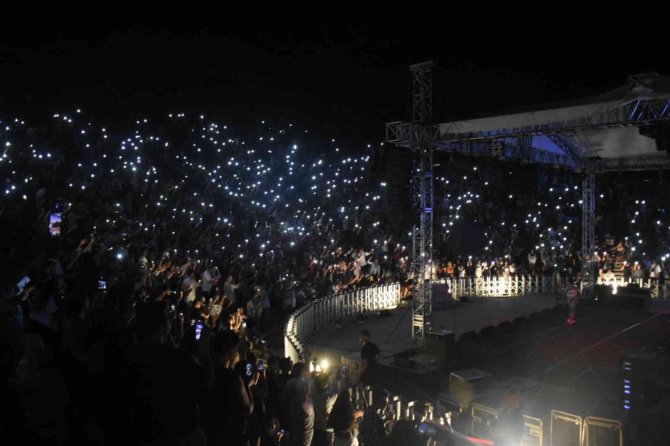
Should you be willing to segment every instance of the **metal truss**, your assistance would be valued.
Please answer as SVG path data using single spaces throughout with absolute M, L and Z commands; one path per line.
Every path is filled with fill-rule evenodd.
M 582 185 L 582 262 L 581 281 L 582 297 L 589 299 L 593 297 L 593 286 L 595 285 L 594 266 L 592 259 L 594 253 L 595 203 L 595 176 L 593 172 L 585 172 Z
M 638 99 L 620 106 L 613 107 L 604 112 L 585 117 L 570 120 L 525 126 L 524 127 L 510 128 L 468 133 L 446 134 L 440 135 L 439 143 L 507 138 L 514 138 L 526 135 L 550 135 L 572 133 L 579 131 L 649 125 L 670 120 L 670 99 Z
M 412 305 L 412 341 L 418 346 L 423 344 L 426 333 L 430 326 L 429 319 L 432 313 L 432 289 L 431 284 L 433 241 L 433 149 L 428 147 L 417 148 L 417 164 L 414 170 L 414 194 L 415 204 L 419 214 L 419 224 L 413 227 L 413 267 L 416 283 Z
M 577 155 L 552 152 L 534 148 L 528 154 L 523 145 L 522 141 L 517 144 L 505 144 L 505 160 L 547 165 L 557 168 L 563 168 L 578 171 L 588 170 L 597 173 L 627 171 L 664 170 L 670 169 L 670 156 L 662 154 L 639 157 L 608 159 L 594 159 L 582 158 Z M 438 150 L 474 157 L 486 157 L 491 156 L 489 141 L 467 141 L 436 145 Z M 555 143 L 566 151 L 574 151 L 578 153 L 579 147 L 566 136 L 555 134 Z
M 670 170 L 670 156 L 664 155 L 659 155 L 655 156 L 648 156 L 636 158 L 599 159 L 592 162 L 592 168 L 599 172 L 637 171 L 656 170 Z
M 524 163 L 542 164 L 551 166 L 557 168 L 564 168 L 572 170 L 580 170 L 583 163 L 577 160 L 573 157 L 562 153 L 551 152 L 534 148 L 530 150 L 522 145 L 523 141 L 519 144 L 512 138 L 510 145 L 505 140 L 504 151 L 504 159 L 511 161 L 518 161 Z M 444 144 L 440 143 L 436 147 L 438 150 L 470 156 L 479 157 L 491 157 L 491 144 L 487 141 L 469 141 L 467 142 L 457 142 Z
M 533 137 L 530 135 L 524 135 L 517 138 L 518 153 L 520 161 L 524 163 L 526 162 L 530 163 L 532 160 L 533 151 L 532 142 Z
M 436 64 L 432 61 L 428 61 L 410 66 L 410 70 L 412 74 L 412 122 L 420 124 L 427 124 L 433 119 L 433 70 Z
M 432 145 L 439 138 L 439 127 L 436 125 L 424 125 L 420 124 L 398 121 L 386 123 L 386 142 L 392 143 L 400 147 L 414 148 L 418 145 Z
M 569 156 L 573 159 L 577 167 L 575 170 L 579 170 L 585 167 L 588 161 L 586 160 L 584 155 L 586 152 L 583 147 L 582 147 L 568 135 L 556 134 L 552 135 L 548 135 L 548 138 Z
M 416 283 L 412 305 L 412 340 L 415 346 L 423 345 L 426 333 L 429 329 L 432 310 L 432 289 L 431 282 L 433 243 L 433 139 L 437 134 L 437 126 L 430 126 L 433 116 L 433 71 L 435 64 L 431 61 L 410 66 L 412 78 L 412 126 L 400 126 L 400 128 L 410 132 L 409 147 L 415 152 L 416 166 L 413 177 L 415 201 L 419 223 L 413 227 L 413 267 Z

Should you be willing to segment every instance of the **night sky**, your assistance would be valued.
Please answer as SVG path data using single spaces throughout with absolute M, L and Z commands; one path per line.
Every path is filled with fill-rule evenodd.
M 30 115 L 76 107 L 107 117 L 124 116 L 132 118 L 151 113 L 181 110 L 203 111 L 241 125 L 268 119 L 289 119 L 331 136 L 374 142 L 383 139 L 383 122 L 408 118 L 408 65 L 431 58 L 440 64 L 438 121 L 486 116 L 499 111 L 515 111 L 534 104 L 558 102 L 604 92 L 624 84 L 628 74 L 650 71 L 670 74 L 669 41 L 664 23 L 669 15 L 664 11 L 590 10 L 568 11 L 546 10 L 425 10 L 428 20 L 397 10 L 376 14 L 361 12 L 358 18 L 347 17 L 346 10 L 323 8 L 314 16 L 258 6 L 258 11 L 230 11 L 225 9 L 175 10 L 130 10 L 109 8 L 69 11 L 54 7 L 37 11 L 17 10 L 5 14 L 0 32 L 0 68 L 4 85 L 0 90 L 2 108 Z

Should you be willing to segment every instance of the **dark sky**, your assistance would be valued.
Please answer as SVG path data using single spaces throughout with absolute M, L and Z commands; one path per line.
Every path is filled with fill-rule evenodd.
M 231 120 L 292 119 L 336 135 L 381 139 L 384 121 L 408 118 L 408 65 L 430 58 L 439 62 L 439 120 L 476 117 L 533 104 L 560 101 L 603 92 L 624 84 L 628 74 L 650 71 L 670 74 L 667 11 L 648 9 L 643 11 L 617 10 L 505 10 L 424 9 L 424 18 L 402 10 L 348 17 L 344 11 L 323 8 L 314 16 L 258 7 L 259 11 L 229 11 L 225 9 L 174 10 L 100 9 L 65 11 L 59 8 L 17 11 L 5 15 L 0 33 L 0 68 L 4 85 L 0 90 L 0 103 L 28 114 L 77 106 L 93 112 L 112 116 L 181 109 L 206 111 Z

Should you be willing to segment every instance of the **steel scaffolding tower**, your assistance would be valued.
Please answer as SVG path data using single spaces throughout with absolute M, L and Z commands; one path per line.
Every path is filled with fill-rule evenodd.
M 437 125 L 432 124 L 433 114 L 433 80 L 435 64 L 433 60 L 410 66 L 412 85 L 412 122 L 395 121 L 386 124 L 386 141 L 411 150 L 416 155 L 412 173 L 412 193 L 414 206 L 418 215 L 418 223 L 414 225 L 412 232 L 412 267 L 416 282 L 412 307 L 412 341 L 416 347 L 421 346 L 430 327 L 430 318 L 432 311 L 432 293 L 431 282 L 433 247 L 433 154 L 439 134 L 439 129 Z
M 419 138 L 415 139 L 410 147 L 414 153 L 415 159 L 415 168 L 413 174 L 413 188 L 414 204 L 418 214 L 418 223 L 413 226 L 413 253 L 412 264 L 416 283 L 412 305 L 412 340 L 415 346 L 422 346 L 425 336 L 430 326 L 430 318 L 432 310 L 432 296 L 431 281 L 433 246 L 433 145 L 428 132 L 419 132 Z M 428 125 L 433 118 L 433 70 L 435 65 L 431 60 L 420 64 L 412 65 L 410 69 L 412 77 L 412 120 L 415 125 Z
M 412 321 L 412 341 L 418 346 L 423 344 L 425 334 L 430 328 L 430 317 L 432 310 L 432 295 L 431 284 L 433 241 L 433 149 L 428 147 L 421 147 L 417 149 L 417 166 L 414 173 L 414 189 L 415 205 L 418 210 L 419 223 L 413 226 L 413 270 L 417 282 L 412 305 L 413 314 Z
M 593 298 L 593 291 L 595 283 L 593 258 L 594 250 L 595 205 L 595 174 L 591 171 L 585 172 L 582 184 L 582 260 L 581 281 L 582 297 L 587 298 Z

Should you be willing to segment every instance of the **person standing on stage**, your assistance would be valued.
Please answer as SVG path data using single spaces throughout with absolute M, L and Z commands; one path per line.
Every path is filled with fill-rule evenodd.
M 569 317 L 567 321 L 569 325 L 573 325 L 576 321 L 576 311 L 577 305 L 579 301 L 580 295 L 580 291 L 576 284 L 572 284 L 566 291 L 565 295 L 566 299 L 569 309 Z
M 359 381 L 364 384 L 369 385 L 373 382 L 372 376 L 374 375 L 377 363 L 380 353 L 380 351 L 376 345 L 370 341 L 370 332 L 366 330 L 362 330 L 360 335 L 361 345 L 362 343 L 361 356 L 361 365 L 359 377 Z

